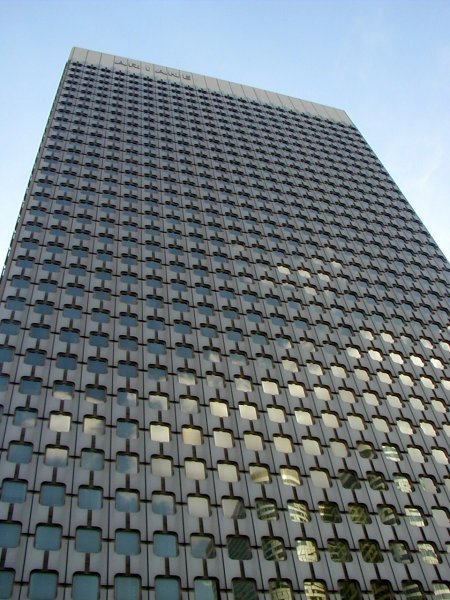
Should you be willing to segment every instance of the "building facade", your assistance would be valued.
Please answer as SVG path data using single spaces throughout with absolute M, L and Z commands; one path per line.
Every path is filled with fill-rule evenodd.
M 75 48 L 65 69 L 31 177 L 1 282 L 0 347 L 1 375 L 0 599 L 263 600 L 450 599 L 449 373 L 448 263 L 345 112 L 217 79 Z

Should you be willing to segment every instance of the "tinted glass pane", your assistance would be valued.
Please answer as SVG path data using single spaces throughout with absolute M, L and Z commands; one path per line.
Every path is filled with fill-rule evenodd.
M 75 548 L 78 552 L 89 553 L 95 553 L 100 552 L 101 546 L 101 530 L 97 528 L 79 527 L 76 531 L 75 544 Z
M 41 387 L 42 383 L 41 380 L 29 378 L 22 378 L 19 387 L 19 391 L 24 394 L 29 395 L 39 395 L 41 391 Z
M 21 480 L 12 480 L 8 479 L 3 481 L 1 496 L 1 500 L 4 502 L 17 503 L 23 503 L 25 500 L 27 488 L 26 482 Z
M 196 578 L 194 581 L 194 594 L 195 600 L 219 600 L 219 594 L 217 581 L 213 579 Z
M 101 451 L 83 449 L 81 455 L 81 467 L 88 470 L 92 470 L 96 471 L 103 470 L 104 466 L 104 453 Z
M 99 587 L 100 579 L 98 575 L 92 574 L 76 573 L 73 578 L 72 587 L 72 600 L 97 600 L 99 595 Z
M 227 538 L 228 552 L 230 558 L 236 560 L 247 560 L 251 559 L 252 555 L 252 551 L 250 545 L 250 539 L 246 536 L 230 536 Z
M 11 598 L 13 589 L 14 577 L 14 571 L 11 569 L 0 569 L 0 599 L 7 599 Z
M 28 596 L 30 600 L 52 600 L 56 598 L 57 590 L 57 575 L 55 572 L 35 571 L 31 573 L 29 587 L 29 592 Z
M 216 551 L 213 537 L 209 535 L 191 535 L 191 553 L 194 558 L 205 559 L 212 558 L 216 556 Z
M 34 544 L 37 549 L 43 550 L 47 550 L 52 551 L 59 550 L 61 546 L 61 538 L 62 528 L 58 526 L 50 525 L 42 525 L 44 524 L 36 526 L 36 531 Z
M 78 503 L 78 507 L 86 509 L 97 510 L 102 507 L 102 492 L 101 488 L 80 487 L 79 490 Z
M 234 600 L 258 600 L 258 594 L 255 582 L 249 579 L 233 579 L 232 584 Z
M 32 444 L 22 443 L 18 443 L 12 442 L 9 446 L 7 455 L 8 461 L 21 464 L 25 464 L 31 462 L 33 448 Z
M 171 494 L 155 493 L 152 496 L 152 509 L 155 514 L 166 515 L 170 515 L 175 513 L 175 503 L 174 498 Z
M 37 410 L 21 408 L 17 408 L 14 415 L 14 425 L 21 427 L 33 427 L 36 425 L 37 417 Z
M 172 578 L 156 577 L 155 582 L 155 600 L 180 600 L 180 581 L 176 578 Z
M 132 555 L 136 555 L 140 553 L 140 537 L 139 532 L 135 531 L 121 530 L 117 530 L 115 538 L 115 551 L 117 554 Z
M 20 538 L 21 528 L 21 524 L 16 522 L 6 522 L 2 521 L 4 522 L 0 522 L 0 548 L 13 548 L 18 546 Z
M 174 557 L 178 555 L 178 548 L 177 537 L 175 534 L 163 533 L 155 533 L 153 541 L 153 550 L 155 555 L 163 557 Z
M 65 501 L 65 486 L 61 484 L 48 484 L 44 483 L 41 487 L 40 495 L 39 500 L 40 504 L 54 507 L 63 506 Z

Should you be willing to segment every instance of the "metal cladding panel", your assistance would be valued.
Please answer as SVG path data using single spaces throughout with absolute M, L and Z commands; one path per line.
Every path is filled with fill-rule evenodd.
M 362 137 L 342 111 L 246 86 L 127 58 L 74 48 L 59 86 L 0 283 L 0 598 L 48 600 L 248 600 L 449 599 L 450 412 L 448 263 Z

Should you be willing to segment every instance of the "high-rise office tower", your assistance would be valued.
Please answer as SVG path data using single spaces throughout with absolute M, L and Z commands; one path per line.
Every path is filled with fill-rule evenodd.
M 449 375 L 443 370 L 450 354 L 445 259 L 348 117 L 341 111 L 236 84 L 75 48 L 64 72 L 33 171 L 1 283 L 1 393 L 0 598 L 28 599 L 123 600 L 373 600 L 450 598 L 449 535 Z

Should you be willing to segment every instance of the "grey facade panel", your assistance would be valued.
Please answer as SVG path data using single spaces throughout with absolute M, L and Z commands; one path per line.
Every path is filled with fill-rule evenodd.
M 450 598 L 448 543 L 450 480 L 449 476 L 448 263 L 362 137 L 342 111 L 260 90 L 152 64 L 75 48 L 67 64 L 31 179 L 0 286 L 0 402 L 1 406 L 0 597 L 42 599 L 242 600 Z

